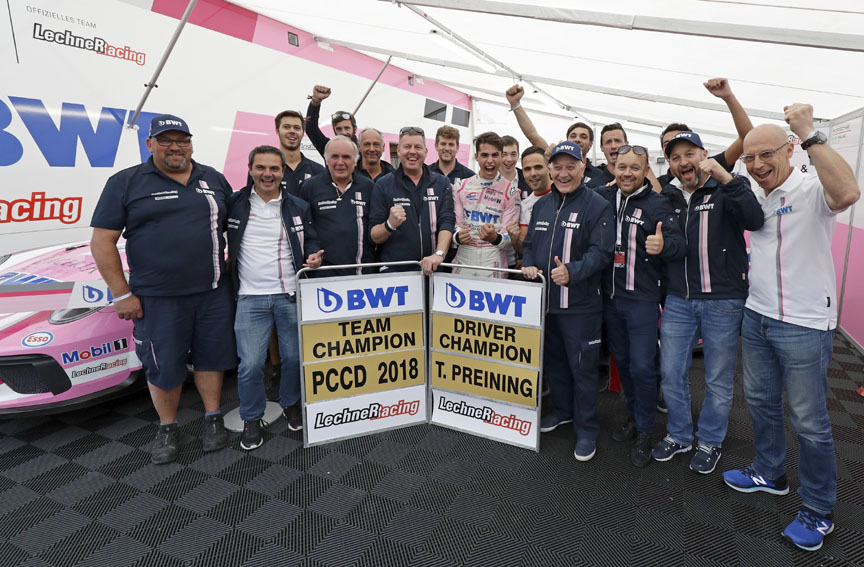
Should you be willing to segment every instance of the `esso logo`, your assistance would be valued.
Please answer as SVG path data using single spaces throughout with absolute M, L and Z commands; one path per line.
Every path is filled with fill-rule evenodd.
M 49 344 L 53 341 L 54 337 L 53 333 L 45 331 L 38 331 L 40 332 L 35 332 L 28 335 L 22 339 L 21 343 L 24 347 L 33 348 L 41 347 Z

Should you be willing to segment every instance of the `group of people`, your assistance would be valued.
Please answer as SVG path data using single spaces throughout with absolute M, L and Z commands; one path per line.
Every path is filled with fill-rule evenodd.
M 202 438 L 204 451 L 218 450 L 228 443 L 220 408 L 222 372 L 237 366 L 243 450 L 262 445 L 265 407 L 264 366 L 274 328 L 281 368 L 279 399 L 290 430 L 302 429 L 295 275 L 306 266 L 318 277 L 410 269 L 402 261 L 416 261 L 427 276 L 450 260 L 456 273 L 503 278 L 516 267 L 528 281 L 543 273 L 547 288 L 546 313 L 544 375 L 548 379 L 550 411 L 540 420 L 543 433 L 571 422 L 576 436 L 574 455 L 579 462 L 593 458 L 600 430 L 597 414 L 597 385 L 602 343 L 607 343 L 620 374 L 628 414 L 611 438 L 632 443 L 628 458 L 636 468 L 694 450 L 689 467 L 696 473 L 711 474 L 721 457 L 733 395 L 733 380 L 741 337 L 745 395 L 753 423 L 756 454 L 751 466 L 723 473 L 724 483 L 741 492 L 787 493 L 783 389 L 800 445 L 800 510 L 782 535 L 802 549 L 817 550 L 832 527 L 837 484 L 833 440 L 825 401 L 836 314 L 836 288 L 830 246 L 836 215 L 860 198 L 854 172 L 815 127 L 811 105 L 785 106 L 786 121 L 818 172 L 806 176 L 790 164 L 795 142 L 778 125 L 753 126 L 725 79 L 710 79 L 704 86 L 728 106 L 739 137 L 724 151 L 710 157 L 698 134 L 682 123 L 670 124 L 659 137 L 670 172 L 654 176 L 646 147 L 630 144 L 619 122 L 602 127 L 599 143 L 607 163 L 596 167 L 587 156 L 594 143 L 594 129 L 580 121 L 569 127 L 563 142 L 550 145 L 538 134 L 521 103 L 523 87 L 513 86 L 505 94 L 521 130 L 532 144 L 520 154 L 516 139 L 487 131 L 473 139 L 476 174 L 456 160 L 460 131 L 444 125 L 434 135 L 438 160 L 427 166 L 426 132 L 410 125 L 399 130 L 396 167 L 382 159 L 388 147 L 381 132 L 370 127 L 358 132 L 355 116 L 345 111 L 332 114 L 332 140 L 318 127 L 321 104 L 332 91 L 316 85 L 306 115 L 286 109 L 274 118 L 280 146 L 259 146 L 250 151 L 248 185 L 235 193 L 220 172 L 192 160 L 192 132 L 178 116 L 162 115 L 152 119 L 147 145 L 153 157 L 109 178 L 93 215 L 91 251 L 113 295 L 117 316 L 134 321 L 134 340 L 161 424 L 151 452 L 154 464 L 174 461 L 179 451 L 177 408 L 189 361 L 205 408 Z M 694 429 L 688 375 L 694 347 L 701 338 L 705 362 L 706 397 Z M 667 434 L 658 442 L 652 439 L 660 390 L 668 409 Z M 325 168 L 304 156 L 300 148 L 306 134 L 327 163 Z M 127 282 L 116 243 L 126 237 Z M 732 171 L 739 159 L 757 185 Z M 744 233 L 750 231 L 750 259 Z

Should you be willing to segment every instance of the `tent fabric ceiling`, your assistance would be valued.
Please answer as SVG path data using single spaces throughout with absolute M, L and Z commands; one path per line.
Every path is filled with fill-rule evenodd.
M 659 133 L 662 124 L 680 120 L 709 133 L 705 140 L 724 145 L 735 132 L 727 112 L 691 106 L 724 105 L 701 85 L 709 77 L 728 77 L 741 104 L 752 111 L 753 123 L 778 122 L 765 116 L 782 117 L 783 106 L 795 102 L 811 102 L 818 117 L 831 119 L 864 106 L 864 52 L 761 42 L 570 23 L 472 11 L 492 7 L 501 12 L 523 10 L 574 15 L 573 2 L 558 0 L 510 2 L 477 0 L 415 2 L 420 10 L 518 74 L 498 69 L 497 74 L 465 69 L 479 66 L 479 60 L 429 32 L 436 27 L 406 6 L 391 0 L 321 0 L 299 2 L 279 0 L 231 0 L 235 4 L 325 38 L 375 50 L 360 50 L 383 61 L 393 53 L 393 64 L 428 79 L 445 81 L 473 97 L 505 103 L 503 92 L 521 77 L 531 78 L 538 87 L 571 108 L 568 112 L 526 86 L 526 108 L 580 117 L 601 125 L 621 116 L 626 127 Z M 802 0 L 725 1 L 711 0 L 616 1 L 585 0 L 578 3 L 579 11 L 590 12 L 614 21 L 651 17 L 653 23 L 667 18 L 671 30 L 681 21 L 695 22 L 719 36 L 734 35 L 735 28 L 750 26 L 830 38 L 851 49 L 864 39 L 864 7 L 858 0 L 823 0 L 817 8 Z M 423 62 L 430 59 L 455 63 L 463 68 Z M 459 9 L 431 7 L 427 4 L 454 5 Z

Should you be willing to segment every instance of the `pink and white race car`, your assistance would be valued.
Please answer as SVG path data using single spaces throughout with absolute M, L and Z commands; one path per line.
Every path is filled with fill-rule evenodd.
M 118 395 L 133 386 L 143 386 L 144 380 L 140 362 L 135 353 L 131 322 L 117 318 L 113 309 L 101 296 L 106 292 L 87 243 L 76 243 L 0 257 L 0 307 L 0 343 L 0 417 L 28 413 L 52 413 L 65 411 Z M 93 301 L 93 306 L 68 308 L 74 282 L 93 282 L 93 287 L 83 286 Z M 118 244 L 125 268 L 125 250 L 122 239 Z

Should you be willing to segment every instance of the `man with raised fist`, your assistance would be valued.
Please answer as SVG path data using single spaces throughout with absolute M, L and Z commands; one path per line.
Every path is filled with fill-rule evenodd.
M 764 222 L 762 210 L 751 189 L 748 178 L 731 174 L 714 159 L 709 159 L 698 134 L 682 130 L 666 144 L 665 152 L 672 172 L 678 180 L 680 187 L 665 186 L 662 191 L 678 215 L 686 243 L 686 256 L 667 265 L 668 292 L 661 320 L 661 387 L 668 410 L 667 436 L 651 451 L 655 460 L 666 461 L 691 449 L 694 438 L 690 393 L 689 369 L 692 362 L 692 350 L 701 336 L 703 342 L 706 388 L 705 400 L 698 419 L 697 449 L 690 463 L 690 470 L 703 474 L 712 473 L 721 456 L 733 397 L 733 382 L 744 302 L 748 293 L 748 262 L 744 231 L 760 230 Z
M 826 135 L 815 128 L 812 105 L 793 104 L 784 108 L 786 121 L 807 152 L 817 173 L 805 175 L 790 164 L 794 148 L 784 129 L 773 125 L 758 126 L 745 137 L 742 159 L 759 188 L 754 191 L 766 220 L 764 226 L 750 236 L 752 260 L 750 293 L 746 303 L 742 328 L 743 385 L 753 424 L 755 456 L 749 467 L 724 473 L 724 480 L 731 488 L 743 492 L 761 491 L 782 496 L 789 491 L 786 475 L 786 431 L 784 425 L 783 392 L 785 388 L 791 422 L 797 434 L 799 446 L 798 471 L 800 506 L 796 518 L 782 531 L 784 537 L 802 550 L 819 550 L 824 537 L 834 529 L 832 512 L 836 502 L 837 474 L 832 430 L 826 405 L 828 367 L 832 353 L 832 340 L 837 321 L 835 269 L 830 250 L 836 217 L 860 198 L 860 189 L 850 166 L 827 142 Z

